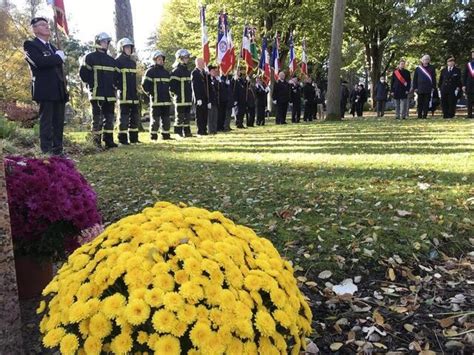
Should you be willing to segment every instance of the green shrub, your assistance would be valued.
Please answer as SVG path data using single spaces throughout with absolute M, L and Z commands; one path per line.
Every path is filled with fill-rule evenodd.
M 8 139 L 14 134 L 17 129 L 17 125 L 13 122 L 8 121 L 5 117 L 0 116 L 0 138 L 3 139 Z

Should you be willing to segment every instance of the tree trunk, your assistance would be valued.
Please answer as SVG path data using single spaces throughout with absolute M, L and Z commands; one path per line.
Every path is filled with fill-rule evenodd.
M 133 19 L 131 7 L 130 0 L 115 0 L 115 19 L 114 17 L 115 25 L 116 39 L 117 41 L 122 38 L 126 37 L 133 41 L 134 41 Z
M 341 85 L 341 80 L 340 75 L 342 63 L 342 46 L 344 22 L 344 15 L 346 3 L 346 0 L 336 0 L 334 4 L 332 29 L 329 61 L 328 80 L 327 103 L 327 120 L 340 121 L 341 119 L 340 105 Z

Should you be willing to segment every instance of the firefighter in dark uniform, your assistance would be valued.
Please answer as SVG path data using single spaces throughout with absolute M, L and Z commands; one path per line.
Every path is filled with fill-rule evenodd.
M 256 96 L 257 118 L 257 125 L 261 126 L 265 125 L 265 117 L 267 106 L 267 98 L 269 90 L 268 86 L 264 83 L 261 77 L 257 77 L 256 82 Z
M 80 74 L 81 80 L 87 84 L 89 91 L 89 98 L 91 103 L 93 119 L 92 126 L 93 141 L 96 146 L 100 147 L 102 137 L 106 148 L 112 148 L 117 147 L 113 140 L 114 118 L 114 113 L 116 98 L 116 87 L 119 72 L 116 61 L 114 58 L 107 54 L 111 39 L 109 35 L 105 33 L 100 33 L 95 38 L 95 46 L 96 50 L 86 55 L 81 64 L 80 69 Z
M 30 67 L 32 76 L 32 97 L 39 105 L 40 139 L 40 145 L 42 152 L 57 155 L 63 155 L 63 133 L 65 108 L 65 104 L 68 100 L 68 96 L 64 77 L 63 66 L 65 55 L 63 51 L 57 49 L 48 42 L 51 34 L 47 19 L 40 17 L 35 17 L 30 22 L 35 38 L 24 42 L 24 50 L 26 55 L 26 59 Z
M 430 55 L 424 55 L 421 59 L 421 64 L 415 70 L 413 78 L 413 89 L 417 94 L 417 108 L 418 118 L 427 119 L 428 111 L 430 107 L 430 102 L 433 96 L 433 93 L 436 89 L 436 72 L 434 67 L 430 63 Z
M 247 80 L 246 91 L 246 101 L 247 105 L 246 110 L 246 119 L 247 127 L 254 127 L 255 123 L 256 100 L 255 86 L 250 78 Z
M 152 58 L 155 64 L 146 71 L 142 81 L 142 87 L 144 91 L 150 98 L 151 117 L 150 128 L 150 138 L 152 142 L 157 142 L 158 138 L 158 132 L 160 128 L 160 120 L 161 122 L 161 133 L 163 140 L 171 140 L 170 131 L 170 109 L 171 105 L 170 88 L 170 74 L 164 67 L 165 55 L 160 51 L 158 50 L 153 53 Z
M 234 79 L 233 85 L 234 87 L 233 91 L 234 103 L 234 108 L 236 111 L 236 127 L 240 129 L 247 128 L 243 124 L 243 120 L 247 109 L 246 94 L 247 81 L 245 77 L 245 68 L 241 68 L 240 74 L 238 79 Z
M 170 78 L 170 90 L 173 95 L 175 106 L 175 110 L 176 122 L 174 128 L 174 133 L 184 137 L 192 137 L 190 125 L 192 100 L 191 74 L 187 66 L 191 54 L 185 49 L 179 49 L 175 55 L 176 60 L 173 67 Z
M 455 61 L 454 57 L 447 58 L 447 67 L 442 69 L 440 75 L 438 86 L 440 88 L 441 96 L 441 103 L 443 115 L 443 118 L 447 119 L 450 118 L 454 118 L 456 110 L 456 104 L 459 97 L 462 93 L 462 74 L 460 69 L 455 66 Z
M 307 77 L 303 89 L 303 96 L 305 105 L 304 108 L 304 121 L 312 121 L 315 114 L 316 102 L 316 95 L 315 86 L 312 81 L 311 77 Z
M 466 65 L 465 71 L 463 77 L 463 90 L 467 96 L 467 104 L 468 114 L 467 118 L 474 118 L 473 114 L 474 98 L 474 48 L 471 51 L 471 56 L 470 60 Z
M 290 100 L 290 90 L 291 92 L 290 86 L 285 79 L 285 73 L 280 71 L 279 76 L 279 80 L 275 83 L 272 95 L 273 103 L 277 105 L 276 120 L 276 124 L 286 124 L 286 116 L 288 108 L 288 104 Z
M 138 139 L 138 122 L 140 118 L 139 107 L 139 100 L 137 90 L 137 84 L 136 80 L 137 75 L 136 62 L 131 56 L 134 51 L 134 44 L 129 38 L 123 38 L 116 43 L 120 53 L 116 60 L 119 71 L 118 84 L 120 108 L 120 116 L 118 140 L 122 145 L 129 145 L 128 139 L 132 143 L 140 143 Z
M 191 72 L 191 80 L 193 96 L 193 101 L 195 105 L 196 113 L 197 135 L 202 136 L 207 135 L 207 124 L 209 105 L 209 75 L 204 71 L 205 65 L 205 61 L 201 58 L 196 58 L 195 62 L 197 67 Z
M 300 122 L 301 114 L 301 88 L 300 83 L 299 83 L 297 78 L 296 77 L 291 80 L 290 86 L 291 90 L 290 96 L 290 100 L 292 103 L 292 123 L 298 123 Z

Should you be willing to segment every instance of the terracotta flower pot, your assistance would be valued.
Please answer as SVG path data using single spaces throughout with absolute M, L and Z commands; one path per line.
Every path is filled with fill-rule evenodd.
M 53 278 L 53 266 L 52 262 L 46 261 L 39 261 L 33 258 L 27 256 L 15 257 L 15 265 L 19 296 L 20 300 L 24 300 L 39 297 L 42 291 Z

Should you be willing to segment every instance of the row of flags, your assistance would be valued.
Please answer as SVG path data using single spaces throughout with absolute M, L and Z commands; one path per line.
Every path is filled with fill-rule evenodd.
M 240 54 L 238 60 L 242 59 L 245 63 L 247 68 L 247 75 L 258 69 L 262 76 L 264 81 L 268 84 L 271 78 L 271 72 L 273 68 L 274 79 L 278 81 L 278 74 L 281 69 L 280 64 L 280 39 L 278 33 L 275 37 L 272 48 L 271 57 L 268 50 L 268 42 L 266 37 L 263 37 L 260 58 L 258 55 L 256 43 L 255 39 L 256 29 L 246 25 L 243 30 Z M 222 72 L 226 75 L 234 69 L 236 62 L 236 57 L 234 44 L 232 40 L 232 32 L 229 26 L 227 13 L 221 13 L 218 17 L 218 34 L 216 50 L 216 61 Z M 205 12 L 206 10 L 205 6 L 201 6 L 200 10 L 202 47 L 202 55 L 206 65 L 210 62 L 210 49 L 207 31 Z M 289 69 L 291 75 L 298 69 L 298 62 L 295 54 L 293 34 L 290 34 L 289 45 L 290 49 L 289 54 Z M 306 40 L 303 41 L 302 55 L 300 69 L 303 74 L 307 76 L 308 72 L 306 49 Z

